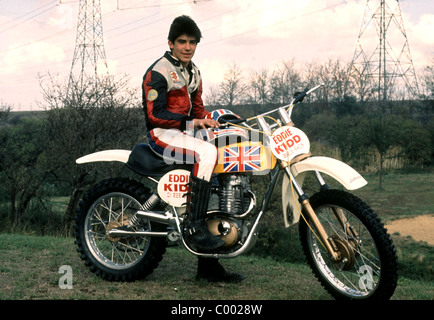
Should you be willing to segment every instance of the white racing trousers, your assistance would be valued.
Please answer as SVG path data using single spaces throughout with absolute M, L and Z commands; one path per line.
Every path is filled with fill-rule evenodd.
M 162 157 L 167 164 L 193 164 L 192 174 L 198 178 L 208 181 L 210 180 L 218 159 L 218 152 L 216 146 L 203 140 L 196 138 L 192 135 L 177 129 L 169 129 L 155 128 L 148 132 L 149 144 L 152 150 L 158 155 Z

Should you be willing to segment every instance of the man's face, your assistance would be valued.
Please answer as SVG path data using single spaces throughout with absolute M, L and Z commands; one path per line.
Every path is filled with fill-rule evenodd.
M 183 34 L 176 39 L 174 43 L 169 40 L 169 46 L 172 51 L 172 55 L 180 61 L 184 67 L 188 66 L 194 55 L 197 46 L 197 42 L 195 37 L 190 36 Z

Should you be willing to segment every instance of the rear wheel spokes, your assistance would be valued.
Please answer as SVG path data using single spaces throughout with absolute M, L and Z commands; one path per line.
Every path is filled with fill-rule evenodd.
M 95 202 L 90 211 L 88 219 L 87 235 L 89 243 L 89 247 L 93 254 L 101 263 L 109 265 L 112 268 L 124 268 L 136 263 L 143 255 L 147 248 L 149 242 L 146 236 L 111 237 L 107 235 L 107 231 L 117 228 L 129 226 L 130 220 L 135 214 L 136 211 L 142 209 L 140 203 L 129 195 L 120 193 L 111 193 L 103 196 Z M 148 221 L 141 221 L 139 226 L 135 225 L 134 228 L 140 228 L 144 230 L 150 229 L 150 225 Z

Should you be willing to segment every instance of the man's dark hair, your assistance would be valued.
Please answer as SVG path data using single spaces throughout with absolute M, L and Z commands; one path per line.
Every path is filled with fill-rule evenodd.
M 183 15 L 174 19 L 170 27 L 168 38 L 173 44 L 177 38 L 183 34 L 187 34 L 187 35 L 195 38 L 198 44 L 202 37 L 201 32 L 196 23 L 189 16 Z

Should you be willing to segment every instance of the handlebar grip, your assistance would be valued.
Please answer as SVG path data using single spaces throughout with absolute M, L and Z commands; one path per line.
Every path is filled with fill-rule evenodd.
M 294 95 L 294 102 L 293 102 L 294 104 L 299 102 L 303 101 L 304 98 L 309 90 L 307 87 L 304 91 L 300 92 L 296 92 Z

